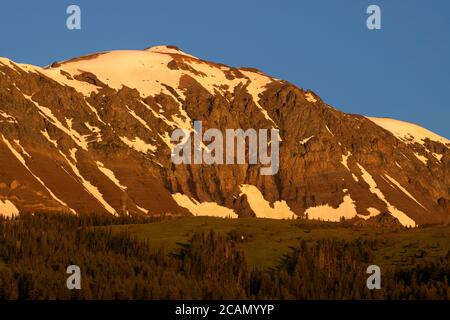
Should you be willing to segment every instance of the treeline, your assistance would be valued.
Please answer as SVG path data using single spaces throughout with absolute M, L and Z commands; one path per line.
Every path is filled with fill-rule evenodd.
M 243 253 L 236 244 L 236 234 L 221 235 L 214 232 L 194 234 L 188 244 L 181 244 L 177 252 L 152 251 L 148 243 L 136 239 L 125 233 L 114 235 L 108 227 L 98 228 L 93 227 L 121 223 L 152 223 L 148 218 L 135 218 L 78 217 L 65 215 L 38 215 L 25 215 L 13 220 L 0 218 L 0 299 L 257 299 L 449 299 L 450 252 L 446 256 L 408 268 L 382 270 L 382 290 L 368 290 L 366 286 L 366 269 L 372 260 L 374 251 L 380 244 L 376 241 L 359 241 L 345 242 L 333 240 L 326 240 L 313 243 L 302 242 L 285 255 L 278 267 L 270 270 L 249 269 Z M 81 267 L 81 290 L 68 290 L 66 286 L 66 267 L 74 264 Z

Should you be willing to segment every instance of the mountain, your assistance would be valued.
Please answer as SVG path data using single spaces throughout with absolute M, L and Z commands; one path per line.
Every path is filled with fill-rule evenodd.
M 172 46 L 157 46 L 145 50 L 101 52 L 53 64 L 45 68 L 17 63 L 0 57 L 0 213 L 10 215 L 22 212 L 70 212 L 78 214 L 149 215 L 184 215 L 251 216 L 275 218 L 289 218 L 296 216 L 335 221 L 356 218 L 367 220 L 380 215 L 390 215 L 405 226 L 441 223 L 450 216 L 450 141 L 414 124 L 391 119 L 367 117 L 344 113 L 330 106 L 312 91 L 306 91 L 286 81 L 273 78 L 254 68 L 236 68 L 199 59 Z M 260 175 L 261 164 L 174 164 L 171 160 L 171 134 L 177 127 L 193 132 L 193 122 L 200 119 L 204 128 L 233 129 L 266 128 L 279 130 L 280 168 L 276 175 Z

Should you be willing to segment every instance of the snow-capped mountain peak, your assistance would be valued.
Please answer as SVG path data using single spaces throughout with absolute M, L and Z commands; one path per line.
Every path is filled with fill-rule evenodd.
M 55 63 L 46 68 L 0 59 L 0 213 L 52 211 L 66 211 L 79 214 L 89 213 L 171 215 L 198 214 L 284 218 L 299 216 L 337 221 L 343 218 L 369 219 L 382 213 L 389 213 L 403 225 L 413 226 L 443 221 L 450 211 L 450 154 L 449 141 L 419 126 L 390 119 L 369 118 L 346 114 L 327 105 L 318 95 L 250 68 L 236 68 L 194 57 L 173 46 L 157 46 L 142 50 L 123 50 L 102 52 Z M 274 176 L 259 176 L 260 165 L 243 164 L 223 165 L 174 165 L 171 161 L 171 133 L 179 127 L 191 131 L 194 120 L 202 121 L 205 128 L 230 129 L 279 129 L 280 171 Z

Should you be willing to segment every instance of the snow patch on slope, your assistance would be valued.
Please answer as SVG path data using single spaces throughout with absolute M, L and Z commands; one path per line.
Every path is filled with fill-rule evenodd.
M 3 111 L 0 110 L 0 116 L 6 120 L 1 120 L 3 123 L 3 121 L 9 123 L 18 123 L 16 119 L 12 116 Z
M 348 165 L 348 159 L 351 155 L 351 154 L 349 151 L 345 156 L 343 153 L 342 157 L 341 164 L 346 167 L 347 170 L 350 171 L 350 169 Z
M 367 220 L 380 214 L 381 212 L 381 211 L 375 208 L 370 207 L 370 208 L 366 209 L 369 211 L 369 215 L 365 215 L 359 214 L 357 216 L 365 220 Z
M 20 148 L 22 154 L 26 155 L 29 158 L 31 158 L 31 156 L 23 147 L 20 142 L 20 140 L 16 139 L 14 141 L 16 145 Z
M 73 77 L 69 78 L 67 77 L 61 72 L 70 74 L 71 73 L 61 67 L 59 68 L 42 68 L 37 66 L 26 64 L 19 64 L 18 62 L 17 67 L 28 73 L 32 72 L 41 75 L 43 75 L 51 79 L 61 85 L 71 87 L 86 97 L 89 97 L 92 92 L 98 92 L 99 87 L 87 82 L 75 80 Z
M 76 211 L 68 206 L 65 202 L 58 198 L 45 184 L 38 176 L 33 173 L 26 163 L 25 159 L 23 158 L 21 154 L 17 152 L 5 137 L 1 134 L 3 141 L 9 149 L 17 159 L 41 185 L 45 188 L 52 197 L 52 198 L 63 206 L 69 209 L 72 213 L 76 214 Z
M 255 214 L 259 218 L 284 219 L 290 219 L 297 216 L 292 212 L 286 201 L 275 201 L 272 207 L 268 201 L 264 199 L 264 197 L 260 191 L 256 186 L 244 184 L 240 186 L 240 196 L 245 195 L 247 196 L 247 200 L 250 207 Z
M 432 153 L 435 158 L 439 161 L 441 161 L 443 157 L 443 154 L 433 153 Z
M 116 177 L 113 171 L 105 167 L 103 163 L 99 161 L 96 161 L 97 166 L 100 171 L 106 176 L 118 187 L 122 190 L 124 191 L 128 188 L 126 186 L 122 185 L 118 179 Z
M 19 210 L 16 207 L 10 200 L 0 200 L 0 215 L 8 217 L 13 217 L 19 214 Z
M 305 94 L 305 97 L 308 102 L 315 103 L 317 102 L 317 100 L 313 95 L 313 94 L 309 92 Z
M 137 115 L 134 110 L 132 110 L 127 106 L 125 106 L 130 115 L 134 118 L 145 127 L 148 131 L 152 131 L 150 127 L 148 126 L 147 122 Z
M 419 160 L 426 165 L 427 165 L 427 163 L 428 159 L 424 156 L 419 154 L 420 153 L 414 152 L 414 154 L 418 160 Z
M 237 214 L 233 210 L 223 206 L 221 206 L 214 202 L 203 202 L 201 203 L 195 200 L 190 198 L 186 195 L 179 193 L 175 193 L 177 194 L 172 194 L 173 199 L 177 202 L 178 205 L 185 208 L 190 211 L 193 215 L 198 216 L 210 216 L 226 218 L 236 218 Z
M 436 141 L 448 146 L 450 144 L 450 140 L 436 134 L 427 129 L 415 124 L 397 120 L 389 118 L 366 117 L 370 120 L 379 126 L 390 132 L 400 140 L 406 143 L 418 143 L 424 145 L 427 138 L 433 141 Z
M 387 178 L 398 188 L 410 198 L 418 204 L 423 208 L 426 209 L 418 200 L 402 186 L 400 184 L 398 181 L 391 177 L 387 174 L 385 174 L 386 179 Z
M 113 215 L 118 215 L 115 209 L 111 206 L 109 204 L 103 197 L 103 195 L 96 186 L 94 186 L 91 182 L 87 180 L 83 177 L 78 169 L 67 157 L 63 152 L 59 151 L 62 156 L 63 156 L 75 175 L 79 178 L 85 190 L 95 198 L 107 211 Z M 71 156 L 76 159 L 75 157 L 76 149 L 75 150 L 75 151 Z
M 307 138 L 305 138 L 300 141 L 298 142 L 303 145 L 305 144 L 315 136 L 313 135 Z
M 138 204 L 135 204 L 138 209 L 142 212 L 146 214 L 150 213 L 148 212 L 150 211 L 146 209 L 137 205 Z
M 56 147 L 54 148 L 58 148 L 58 145 L 56 140 L 51 139 L 51 137 L 49 135 L 47 130 L 43 131 L 41 131 L 41 133 L 46 139 L 48 141 L 54 146 Z
M 96 134 L 101 132 L 101 129 L 95 126 L 90 125 L 90 123 L 88 122 L 86 122 L 84 123 L 89 130 L 93 133 L 97 133 Z
M 382 192 L 378 187 L 375 181 L 368 171 L 366 171 L 365 168 L 358 163 L 357 164 L 361 171 L 363 180 L 369 185 L 370 191 L 376 195 L 381 200 L 387 205 L 388 210 L 392 216 L 398 219 L 400 223 L 404 226 L 415 227 L 416 225 L 415 221 L 408 217 L 406 214 L 389 203 Z
M 138 137 L 136 137 L 132 140 L 126 137 L 119 137 L 123 143 L 124 143 L 131 148 L 137 151 L 145 154 L 149 151 L 153 152 L 156 151 L 156 147 L 147 143 Z
M 355 202 L 348 193 L 343 197 L 343 201 L 338 208 L 334 208 L 327 204 L 308 208 L 305 213 L 308 214 L 308 219 L 314 219 L 330 221 L 338 222 L 343 216 L 346 220 L 355 217 L 357 214 Z
M 273 80 L 266 76 L 261 75 L 261 74 L 249 71 L 239 70 L 251 80 L 247 84 L 247 90 L 252 97 L 254 102 L 265 118 L 269 121 L 275 126 L 276 125 L 272 118 L 268 114 L 266 110 L 260 105 L 259 100 L 259 95 L 265 91 L 267 85 L 271 83 Z
M 38 103 L 32 100 L 31 96 L 23 94 L 24 97 L 35 105 L 39 110 L 41 115 L 45 118 L 56 127 L 69 136 L 76 144 L 82 148 L 87 151 L 88 149 L 88 145 L 85 139 L 85 136 L 80 135 L 79 133 L 72 128 L 72 119 L 65 119 L 67 124 L 68 124 L 69 128 L 67 128 L 54 116 L 52 112 L 49 108 L 42 106 Z

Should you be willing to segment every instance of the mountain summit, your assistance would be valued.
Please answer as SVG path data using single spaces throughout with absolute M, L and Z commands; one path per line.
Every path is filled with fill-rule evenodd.
M 289 218 L 297 216 L 333 221 L 355 218 L 370 219 L 381 214 L 388 214 L 406 226 L 446 222 L 450 213 L 450 141 L 416 125 L 391 119 L 346 114 L 328 105 L 317 95 L 251 68 L 235 68 L 194 57 L 173 46 L 157 46 L 149 49 L 101 52 L 55 63 L 45 68 L 17 63 L 0 57 L 0 214 L 12 215 L 21 212 L 71 212 L 76 214 L 151 215 L 181 215 L 252 216 L 274 218 Z M 260 165 L 245 164 L 225 165 L 174 165 L 171 161 L 171 132 L 177 128 L 193 131 L 194 120 L 201 120 L 205 128 L 217 128 L 223 131 L 228 128 L 275 128 L 279 130 L 280 152 L 280 170 L 274 176 L 259 176 Z

